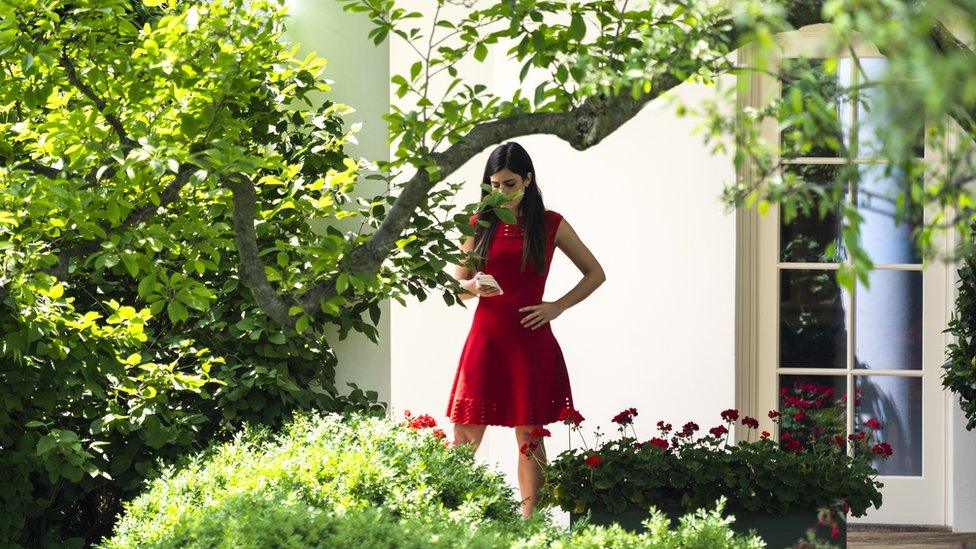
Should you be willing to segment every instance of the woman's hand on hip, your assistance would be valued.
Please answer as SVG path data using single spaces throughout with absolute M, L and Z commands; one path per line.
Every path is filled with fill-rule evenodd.
M 523 326 L 533 330 L 558 317 L 564 310 L 554 302 L 543 302 L 539 304 L 522 307 L 517 310 L 520 312 L 531 312 L 519 321 Z

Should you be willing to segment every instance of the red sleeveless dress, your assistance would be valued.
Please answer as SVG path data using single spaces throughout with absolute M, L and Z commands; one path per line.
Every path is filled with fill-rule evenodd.
M 563 216 L 547 209 L 544 216 L 546 233 L 546 259 L 543 274 L 537 274 L 530 255 L 524 272 L 520 272 L 523 249 L 524 227 L 522 216 L 515 225 L 500 221 L 488 250 L 483 272 L 493 275 L 502 288 L 504 294 L 479 298 L 469 333 L 462 349 L 447 408 L 447 415 L 453 423 L 512 426 L 553 423 L 564 407 L 573 405 L 569 376 L 561 349 L 548 322 L 533 330 L 519 323 L 532 311 L 519 312 L 518 308 L 541 303 L 555 246 L 554 236 Z M 468 221 L 476 227 L 476 213 Z

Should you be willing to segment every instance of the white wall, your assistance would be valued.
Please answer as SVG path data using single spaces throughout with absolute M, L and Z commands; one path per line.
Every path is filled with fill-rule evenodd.
M 948 479 L 949 485 L 948 502 L 949 515 L 947 519 L 955 532 L 976 532 L 976 431 L 967 431 L 965 417 L 959 403 L 958 395 L 952 394 L 947 397 L 951 407 L 948 411 L 949 423 L 947 430 L 949 434 Z
M 611 416 L 632 405 L 638 409 L 637 436 L 651 438 L 657 419 L 668 419 L 677 425 L 693 419 L 706 429 L 719 423 L 719 411 L 733 405 L 734 343 L 734 215 L 724 216 L 717 195 L 734 174 L 731 159 L 710 157 L 700 138 L 691 134 L 696 120 L 677 117 L 658 100 L 597 146 L 582 153 L 552 136 L 538 135 L 516 138 L 532 156 L 546 207 L 561 212 L 604 267 L 608 281 L 585 300 L 564 312 L 551 326 L 567 360 L 575 404 L 584 416 L 589 445 L 594 443 L 592 429 L 598 425 L 606 436 L 617 435 Z M 438 294 L 422 302 L 411 300 L 406 307 L 392 303 L 392 379 L 394 412 L 430 413 L 446 428 L 451 426 L 444 414 L 460 354 L 478 298 L 466 301 L 467 308 L 447 306 Z M 469 83 L 481 82 L 506 99 L 515 89 L 520 64 L 503 58 L 504 46 L 497 45 L 485 63 L 459 66 L 459 75 Z M 518 496 L 516 470 L 518 451 L 512 427 L 490 426 L 478 452 L 478 460 L 497 464 L 509 477 Z M 574 286 L 581 275 L 564 253 L 556 251 L 543 300 L 555 301 Z M 468 162 L 447 180 L 467 182 L 457 205 L 479 200 L 479 182 L 490 148 Z M 390 49 L 391 74 L 408 73 L 415 53 L 395 38 Z M 550 423 L 554 438 L 545 444 L 550 458 L 567 448 L 567 427 Z M 711 90 L 699 85 L 684 85 L 675 92 L 692 105 Z M 429 13 L 424 2 L 412 1 L 397 4 Z M 532 95 L 534 79 L 523 94 Z M 391 94 L 391 101 L 406 105 L 404 101 Z

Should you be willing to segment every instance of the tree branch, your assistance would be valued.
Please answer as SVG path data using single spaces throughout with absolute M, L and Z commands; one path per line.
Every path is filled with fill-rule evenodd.
M 563 113 L 530 113 L 478 124 L 463 138 L 442 152 L 435 152 L 430 155 L 440 169 L 441 174 L 451 174 L 471 158 L 489 146 L 523 135 L 549 134 L 561 138 L 577 150 L 584 151 L 597 144 L 637 114 L 645 104 L 682 82 L 669 74 L 663 74 L 655 78 L 652 87 L 653 92 L 633 99 L 627 89 L 613 99 L 602 95 L 589 98 L 578 107 Z M 406 183 L 387 215 L 369 240 L 355 247 L 343 260 L 344 272 L 376 273 L 406 227 L 413 213 L 426 197 L 432 186 L 426 170 L 420 170 Z M 787 2 L 788 11 L 787 21 L 796 28 L 823 22 L 821 12 L 823 0 L 791 0 Z M 336 295 L 336 279 L 329 279 L 319 283 L 301 297 L 302 306 L 310 316 L 319 314 L 319 303 Z M 734 48 L 742 45 L 743 36 L 734 29 L 727 38 Z
M 969 47 L 959 40 L 941 23 L 936 22 L 930 37 L 942 53 L 952 56 L 963 56 L 967 61 L 967 65 L 971 67 L 976 66 L 976 54 Z M 976 131 L 976 110 L 973 105 L 956 105 L 959 110 L 953 109 L 951 115 L 970 136 Z
M 70 83 L 76 87 L 79 91 L 93 102 L 98 110 L 103 116 L 118 136 L 122 145 L 123 149 L 126 153 L 136 145 L 136 142 L 129 138 L 120 120 L 116 115 L 106 112 L 107 106 L 103 99 L 97 96 L 90 86 L 84 83 L 78 75 L 74 63 L 68 56 L 65 50 L 62 50 L 59 60 L 59 64 L 64 68 L 67 77 Z
M 58 169 L 47 166 L 34 161 L 28 161 L 19 166 L 27 169 L 27 170 L 39 175 L 53 179 L 57 179 L 63 172 L 63 170 Z
M 158 211 L 165 208 L 179 197 L 179 193 L 189 180 L 192 174 L 198 167 L 192 164 L 182 164 L 179 171 L 171 182 L 164 188 L 159 197 L 160 201 L 159 205 L 147 204 L 132 210 L 117 228 L 125 228 L 139 224 L 147 220 Z M 73 258 L 87 255 L 99 250 L 104 239 L 98 238 L 60 251 L 58 265 L 48 273 L 62 279 L 66 278 L 69 272 L 70 262 Z M 100 226 L 106 233 L 113 229 L 110 223 L 106 222 Z
M 234 179 L 226 179 L 222 182 L 233 192 L 233 223 L 236 245 L 239 257 L 239 273 L 242 281 L 248 285 L 258 306 L 284 329 L 294 328 L 294 320 L 288 313 L 290 305 L 269 282 L 266 275 L 263 262 L 260 257 L 254 225 L 256 204 L 256 191 L 253 181 L 245 176 L 238 176 Z
M 443 175 L 453 173 L 471 158 L 490 146 L 518 136 L 541 134 L 555 135 L 581 151 L 593 147 L 633 117 L 649 102 L 665 91 L 681 83 L 672 75 L 661 75 L 649 94 L 644 94 L 635 100 L 626 89 L 612 99 L 602 95 L 589 98 L 578 107 L 566 112 L 529 113 L 482 123 L 474 126 L 468 134 L 444 151 L 430 154 Z M 376 274 L 407 226 L 410 218 L 427 196 L 432 187 L 427 171 L 419 170 L 404 186 L 387 215 L 369 240 L 352 249 L 341 263 L 343 272 L 361 272 Z M 314 317 L 321 313 L 320 303 L 336 296 L 335 279 L 330 278 L 319 283 L 301 297 L 301 304 L 306 313 Z

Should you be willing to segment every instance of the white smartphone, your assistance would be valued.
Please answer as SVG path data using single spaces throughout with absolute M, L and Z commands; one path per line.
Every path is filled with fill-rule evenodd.
M 480 274 L 476 275 L 477 280 L 479 285 L 484 286 L 490 286 L 498 289 L 498 295 L 504 294 L 498 282 L 492 275 L 484 273 Z

